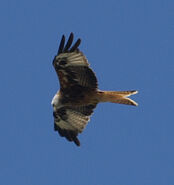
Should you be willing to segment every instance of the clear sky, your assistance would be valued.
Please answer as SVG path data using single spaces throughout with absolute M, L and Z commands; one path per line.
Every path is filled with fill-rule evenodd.
M 174 121 L 173 117 L 174 111 L 173 105 L 174 81 L 174 1 L 170 0 L 91 0 L 87 1 L 77 0 L 72 1 L 46 0 L 32 0 L 28 1 L 18 0 L 2 0 L 0 4 L 0 19 L 1 25 L 0 32 L 1 64 L 0 71 L 1 89 L 0 144 L 1 148 L 0 157 L 0 184 L 5 185 L 110 185 L 174 185 Z M 74 32 L 75 39 L 82 38 L 80 48 L 87 57 L 98 78 L 99 88 L 103 90 L 138 90 L 139 94 L 131 97 L 140 104 L 136 107 L 107 103 L 98 105 L 85 131 L 79 137 L 82 147 L 78 147 L 62 138 L 53 130 L 53 121 L 51 101 L 59 86 L 57 77 L 52 65 L 52 61 L 57 51 L 62 34 L 68 37 L 70 32 Z

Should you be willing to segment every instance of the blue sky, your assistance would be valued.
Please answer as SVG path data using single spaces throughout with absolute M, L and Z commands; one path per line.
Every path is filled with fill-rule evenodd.
M 174 87 L 174 54 L 173 50 L 174 44 L 174 0 L 133 0 L 81 1 L 35 0 L 25 1 L 6 0 L 0 2 L 0 17 L 1 27 L 0 31 L 1 65 L 0 71 L 1 91 L 0 144 L 1 148 L 0 161 L 0 184 L 7 185 L 47 185 L 68 184 L 81 185 L 165 185 L 174 185 L 174 149 L 173 145 L 174 137 L 173 101 Z M 139 103 L 139 107 L 134 107 L 108 103 L 98 105 L 85 131 L 79 137 L 82 147 L 77 147 L 59 136 L 53 129 L 53 122 L 51 100 L 59 87 L 58 79 L 52 65 L 52 61 L 57 51 L 62 34 L 69 36 L 70 32 L 74 32 L 76 39 L 80 37 L 82 41 L 80 48 L 87 57 L 98 78 L 99 88 L 103 90 L 130 90 L 135 89 L 140 92 L 132 98 Z

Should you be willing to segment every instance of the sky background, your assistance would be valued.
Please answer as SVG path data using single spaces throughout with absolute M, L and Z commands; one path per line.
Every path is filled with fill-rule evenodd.
M 1 0 L 0 5 L 0 47 L 1 51 L 0 84 L 1 90 L 0 103 L 0 144 L 1 148 L 0 157 L 0 184 L 5 185 L 99 185 L 174 185 L 174 109 L 173 105 L 174 81 L 174 0 L 91 0 L 87 1 L 77 0 L 72 1 L 46 0 L 32 0 L 28 1 L 18 0 Z M 52 65 L 52 61 L 57 51 L 62 34 L 68 37 L 70 32 L 74 32 L 75 39 L 82 38 L 80 48 L 87 57 L 98 78 L 99 88 L 103 90 L 138 90 L 140 93 L 131 97 L 140 105 L 136 107 L 107 103 L 98 105 L 86 129 L 79 137 L 81 144 L 80 148 L 62 138 L 53 130 L 53 121 L 51 99 L 59 88 L 59 84 L 56 74 Z

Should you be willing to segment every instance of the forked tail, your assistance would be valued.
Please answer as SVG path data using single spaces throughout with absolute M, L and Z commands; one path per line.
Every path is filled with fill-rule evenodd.
M 132 91 L 98 91 L 98 101 L 101 102 L 106 102 L 117 103 L 121 104 L 132 105 L 137 106 L 138 104 L 134 101 L 132 99 L 128 98 L 130 96 L 138 93 L 139 92 L 134 90 Z

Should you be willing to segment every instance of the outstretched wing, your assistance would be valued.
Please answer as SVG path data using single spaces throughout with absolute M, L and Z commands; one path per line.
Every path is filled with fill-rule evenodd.
M 56 71 L 59 78 L 60 84 L 60 90 L 64 95 L 65 96 L 74 98 L 74 94 L 80 93 L 83 91 L 93 90 L 97 88 L 98 84 L 97 83 L 97 79 L 94 73 L 90 67 L 89 69 L 89 64 L 86 58 L 83 54 L 83 53 L 79 51 L 78 47 L 80 44 L 81 40 L 79 38 L 71 48 L 71 45 L 73 41 L 73 33 L 71 33 L 67 42 L 65 46 L 64 47 L 65 41 L 65 37 L 63 34 L 58 51 L 58 53 L 55 57 L 53 61 L 53 65 Z M 72 95 L 70 94 L 73 93 Z
M 89 120 L 90 120 L 90 116 L 93 112 L 93 111 L 96 106 L 96 104 L 90 104 L 92 105 L 73 107 L 63 107 L 53 112 L 54 120 L 54 129 L 61 135 L 59 136 L 66 137 L 66 138 L 68 141 L 72 141 L 78 146 L 80 146 L 80 142 L 77 137 L 78 133 L 81 133 L 86 126 Z

